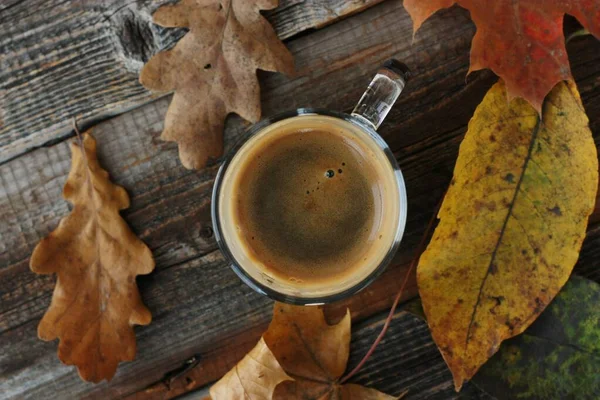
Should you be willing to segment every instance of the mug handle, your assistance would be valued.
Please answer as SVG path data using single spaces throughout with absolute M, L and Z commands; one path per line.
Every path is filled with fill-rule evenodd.
M 382 67 L 377 73 L 355 107 L 351 114 L 360 121 L 375 130 L 379 127 L 404 88 L 411 74 L 407 66 L 399 61 L 394 59 L 390 59 L 385 62 Z

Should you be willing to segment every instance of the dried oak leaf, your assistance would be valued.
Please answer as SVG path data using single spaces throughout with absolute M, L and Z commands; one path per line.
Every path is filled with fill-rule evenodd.
M 257 345 L 232 369 L 215 384 L 209 389 L 212 400 L 269 400 L 273 398 L 273 392 L 278 384 L 291 379 L 283 370 L 266 344 L 262 337 Z
M 499 349 L 501 342 L 523 332 L 540 314 L 566 282 L 577 260 L 586 231 L 588 217 L 593 210 L 598 184 L 598 162 L 596 148 L 575 84 L 560 82 L 544 101 L 543 120 L 532 106 L 520 98 L 507 104 L 505 86 L 501 82 L 492 87 L 476 110 L 460 148 L 452 182 L 438 214 L 440 221 L 428 247 L 421 257 L 417 271 L 419 291 L 432 335 L 452 373 L 457 390 Z
M 295 380 L 282 382 L 275 390 L 273 399 L 315 399 L 348 400 L 352 399 L 373 400 L 392 400 L 396 398 L 372 389 L 353 384 L 340 385 L 339 380 L 345 370 L 349 355 L 351 320 L 349 310 L 343 319 L 336 325 L 328 325 L 320 308 L 293 306 L 280 303 L 275 303 L 273 321 L 263 336 L 264 340 L 288 375 Z
M 82 141 L 84 152 L 78 143 L 72 143 L 72 166 L 62 194 L 73 206 L 72 212 L 60 221 L 59 226 L 36 246 L 30 259 L 30 269 L 37 274 L 57 274 L 57 281 L 50 306 L 38 326 L 38 336 L 47 341 L 59 338 L 58 358 L 67 365 L 76 365 L 83 380 L 95 382 L 113 378 L 119 361 L 129 361 L 134 359 L 136 348 L 135 336 L 132 325 L 148 325 L 151 320 L 151 314 L 142 302 L 135 281 L 136 275 L 150 273 L 154 267 L 154 260 L 148 247 L 135 236 L 120 216 L 118 211 L 129 207 L 129 199 L 125 189 L 110 182 L 107 171 L 101 168 L 96 155 L 96 140 L 89 134 L 84 134 Z
M 165 126 L 161 137 L 165 140 L 178 142 L 181 162 L 187 168 L 202 168 L 210 158 L 220 157 L 223 152 L 223 133 L 225 116 L 233 112 L 252 122 L 258 121 L 260 117 L 260 89 L 256 75 L 256 69 L 293 73 L 293 57 L 280 40 L 266 19 L 260 14 L 260 10 L 276 8 L 278 0 L 183 0 L 176 4 L 161 7 L 153 15 L 154 22 L 164 27 L 187 27 L 189 31 L 174 48 L 157 54 L 145 65 L 140 74 L 140 82 L 149 89 L 175 92 L 165 119 Z
M 469 10 L 477 29 L 471 48 L 471 63 L 469 72 L 486 68 L 491 69 L 506 82 L 507 92 L 509 100 L 515 97 L 521 97 L 530 102 L 538 112 L 542 112 L 542 104 L 545 97 L 556 84 L 563 80 L 572 80 L 563 33 L 563 17 L 565 13 L 575 16 L 591 33 L 600 39 L 600 2 L 592 0 L 444 0 L 405 0 L 404 5 L 414 22 L 415 33 L 425 20 L 438 10 L 457 4 Z

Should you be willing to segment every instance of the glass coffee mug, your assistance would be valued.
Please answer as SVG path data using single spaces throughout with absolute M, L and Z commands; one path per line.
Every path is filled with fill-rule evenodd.
M 217 175 L 212 197 L 212 219 L 217 242 L 236 274 L 248 285 L 258 292 L 281 302 L 305 305 L 336 301 L 362 290 L 379 276 L 393 257 L 400 243 L 406 223 L 407 204 L 404 180 L 392 152 L 376 131 L 403 89 L 410 73 L 405 65 L 395 60 L 388 60 L 380 69 L 350 115 L 321 109 L 298 109 L 263 120 L 251 127 L 237 146 L 226 158 Z

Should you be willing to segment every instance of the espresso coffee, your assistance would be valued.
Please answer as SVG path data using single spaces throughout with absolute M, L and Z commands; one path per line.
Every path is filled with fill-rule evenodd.
M 236 222 L 242 232 L 240 236 L 253 258 L 261 263 L 274 274 L 285 275 L 300 282 L 325 279 L 348 271 L 361 264 L 362 258 L 376 237 L 378 222 L 376 217 L 381 207 L 381 192 L 371 189 L 378 187 L 377 176 L 369 165 L 361 148 L 340 135 L 334 130 L 301 130 L 289 132 L 280 132 L 276 137 L 261 144 L 239 173 L 239 185 L 233 195 L 237 198 Z
M 353 277 L 362 277 L 372 271 L 390 247 L 398 214 L 398 196 L 392 169 L 387 160 L 381 158 L 381 152 L 366 143 L 352 124 L 335 118 L 315 115 L 292 118 L 279 126 L 275 124 L 241 148 L 228 170 L 226 205 L 232 243 L 236 243 L 236 258 L 256 268 L 263 276 L 298 288 L 325 287 L 353 281 Z

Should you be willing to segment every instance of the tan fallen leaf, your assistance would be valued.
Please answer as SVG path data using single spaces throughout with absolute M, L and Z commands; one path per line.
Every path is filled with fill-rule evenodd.
M 53 340 L 59 337 L 58 358 L 67 365 L 76 365 L 83 380 L 96 382 L 113 377 L 119 362 L 133 360 L 136 352 L 136 342 L 132 324 L 147 325 L 151 320 L 151 314 L 142 302 L 135 281 L 136 275 L 150 273 L 154 267 L 154 260 L 148 247 L 135 236 L 121 217 L 118 211 L 129 207 L 129 197 L 124 189 L 110 182 L 107 172 L 101 168 L 96 155 L 96 140 L 89 134 L 84 134 L 82 141 L 85 152 L 76 141 L 71 145 L 72 155 L 72 166 L 62 194 L 73 206 L 72 212 L 61 220 L 58 227 L 39 243 L 34 250 L 30 262 L 31 271 L 40 274 L 57 274 L 57 282 L 50 306 L 38 326 L 38 336 L 44 340 Z
M 283 370 L 272 353 L 266 345 L 264 339 L 261 338 L 257 345 L 230 371 L 214 385 L 209 389 L 212 400 L 268 400 L 272 399 L 273 392 L 276 386 L 280 383 L 291 379 Z
M 352 384 L 340 385 L 339 380 L 345 370 L 349 355 L 351 320 L 349 310 L 343 319 L 336 325 L 328 325 L 320 308 L 295 306 L 279 303 L 275 303 L 273 320 L 263 338 L 285 371 L 295 381 L 285 381 L 278 385 L 274 394 L 274 399 L 327 399 L 346 400 L 355 399 L 378 400 L 391 400 L 396 398 L 375 390 Z
M 421 257 L 417 272 L 418 285 L 425 313 L 434 339 L 453 374 L 457 390 L 498 350 L 502 341 L 521 333 L 537 318 L 566 282 L 577 260 L 586 231 L 588 217 L 593 210 L 598 183 L 598 162 L 596 148 L 576 85 L 562 82 L 555 87 L 545 100 L 542 121 L 536 109 L 520 98 L 507 103 L 505 84 L 499 83 L 492 87 L 475 112 L 460 148 L 452 182 L 439 212 L 440 221 L 428 247 Z
M 149 89 L 176 92 L 166 114 L 163 140 L 178 142 L 181 162 L 187 168 L 201 168 L 211 159 L 221 156 L 223 151 L 223 133 L 225 116 L 230 113 L 236 113 L 248 121 L 255 122 L 260 119 L 260 89 L 255 70 L 278 71 L 288 74 L 293 73 L 293 58 L 259 10 L 276 8 L 278 0 L 182 0 L 176 4 L 164 6 L 157 10 L 153 16 L 154 22 L 164 27 L 187 27 L 189 31 L 174 48 L 157 54 L 145 65 L 140 74 L 140 82 Z

